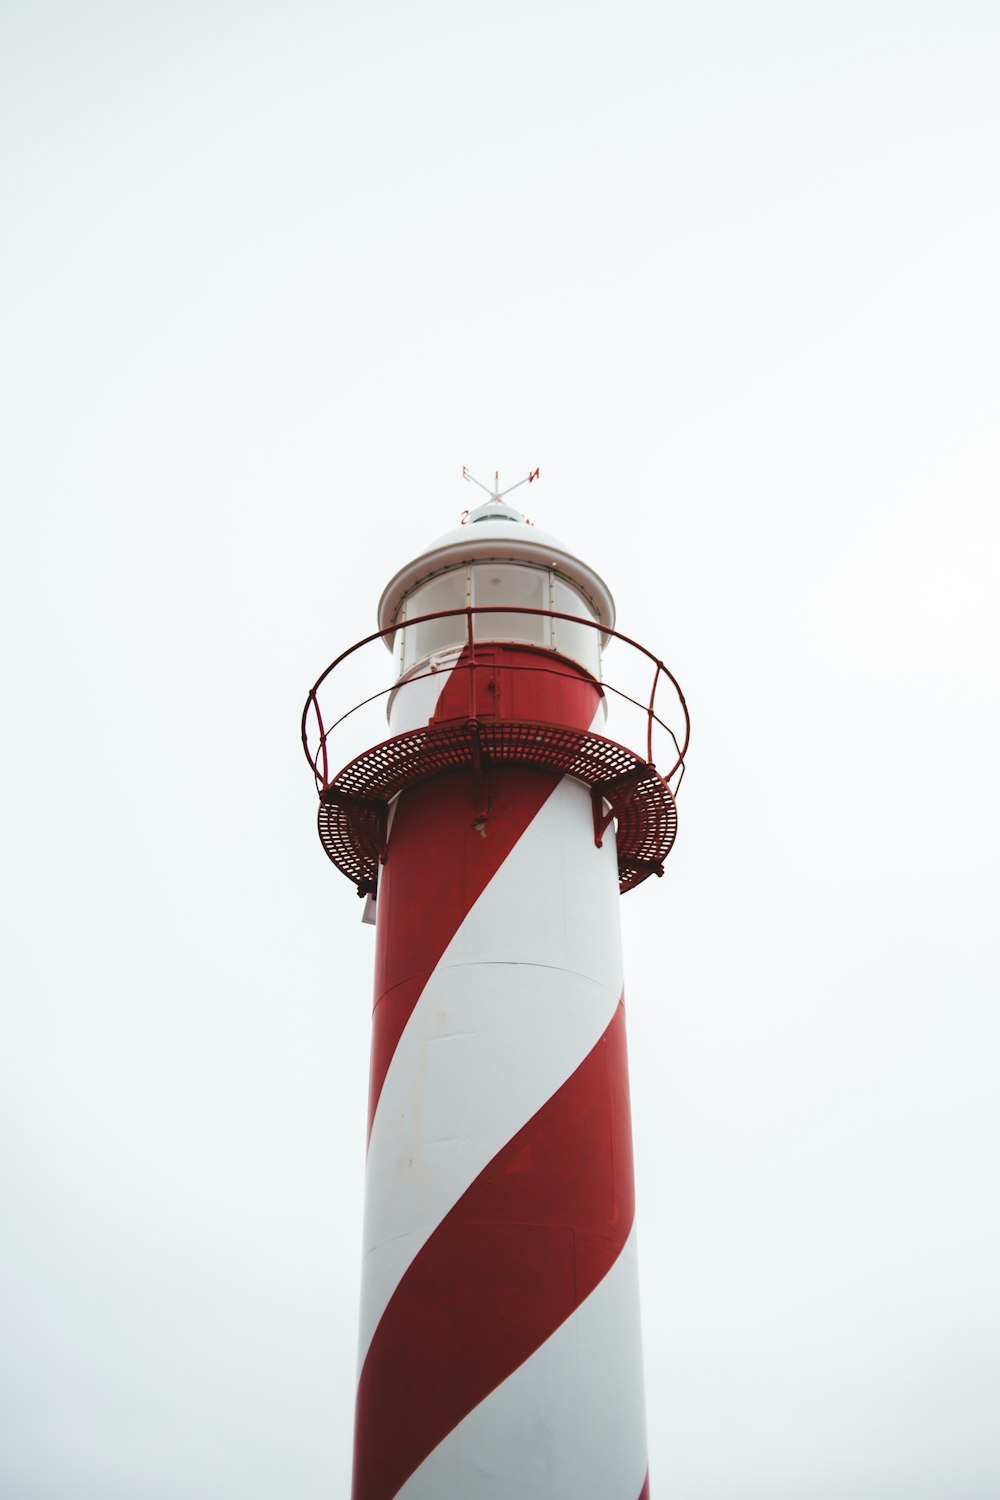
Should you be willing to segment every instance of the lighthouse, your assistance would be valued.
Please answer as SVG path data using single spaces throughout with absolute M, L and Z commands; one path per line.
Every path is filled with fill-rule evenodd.
M 616 630 L 614 598 L 598 571 L 516 509 L 497 482 L 486 500 L 394 574 L 378 603 L 378 628 L 328 666 L 308 696 L 302 720 L 303 744 L 317 783 L 319 837 L 329 858 L 352 881 L 375 928 L 375 969 L 352 1500 L 642 1500 L 649 1492 L 637 1271 L 636 1225 L 619 906 L 622 893 L 659 874 L 677 832 L 675 800 L 688 740 L 687 711 L 676 680 L 654 653 Z M 371 680 L 358 702 L 379 712 L 381 737 L 358 744 L 361 715 L 343 687 L 360 659 L 372 659 Z M 604 655 L 638 664 L 643 691 L 616 689 Z M 634 733 L 619 739 L 615 727 L 619 700 Z M 668 694 L 677 711 L 671 726 L 663 704 Z

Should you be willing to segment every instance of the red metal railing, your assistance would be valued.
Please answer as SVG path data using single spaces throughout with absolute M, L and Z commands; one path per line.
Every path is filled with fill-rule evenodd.
M 646 764 L 654 766 L 654 724 L 671 740 L 675 757 L 668 772 L 659 774 L 675 794 L 682 779 L 690 735 L 690 720 L 684 695 L 675 677 L 660 659 L 638 642 L 620 632 L 586 618 L 546 609 L 509 605 L 473 606 L 437 611 L 387 626 L 359 640 L 333 660 L 311 688 L 302 713 L 301 729 L 303 749 L 320 793 L 331 786 L 329 740 L 335 731 L 360 710 L 402 687 L 438 674 L 433 666 L 422 672 L 406 673 L 383 689 L 359 701 L 325 725 L 319 696 L 322 688 L 343 663 L 373 642 L 395 637 L 397 633 L 437 620 L 464 616 L 466 641 L 449 643 L 438 650 L 465 650 L 466 660 L 455 669 L 469 672 L 470 720 L 475 720 L 475 672 L 492 669 L 492 662 L 476 659 L 476 650 L 509 642 L 476 640 L 473 623 L 477 616 L 498 615 L 534 616 L 571 623 L 597 632 L 602 639 L 613 638 L 648 660 L 652 678 L 646 702 L 609 681 L 594 680 L 597 687 L 633 705 L 646 718 Z M 681 737 L 656 712 L 656 696 L 662 678 L 666 678 L 676 695 L 683 721 Z M 555 667 L 509 662 L 508 670 L 564 675 Z M 514 645 L 531 645 L 537 652 L 547 652 L 560 661 L 576 659 L 558 650 L 520 641 L 510 641 Z M 310 735 L 311 719 L 315 721 L 315 736 Z

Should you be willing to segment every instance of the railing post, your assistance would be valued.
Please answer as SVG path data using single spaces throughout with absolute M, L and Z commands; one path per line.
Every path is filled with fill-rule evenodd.
M 654 713 L 655 695 L 661 670 L 661 663 L 657 662 L 651 692 L 647 717 L 647 763 L 653 765 L 653 749 L 652 744 Z
M 320 708 L 316 690 L 312 689 L 307 702 L 307 710 L 310 703 L 315 713 L 319 734 L 319 740 L 318 753 L 321 752 L 322 760 L 322 785 L 324 789 L 329 785 L 327 741 Z M 311 767 L 316 777 L 320 778 L 320 772 L 316 757 L 310 756 L 304 733 L 304 744 Z M 306 720 L 304 714 L 303 719 L 304 730 Z
M 329 765 L 327 735 L 317 699 L 316 707 L 317 713 L 317 721 L 320 729 L 323 763 L 323 778 L 324 786 L 329 786 Z
M 475 683 L 474 674 L 475 670 L 474 653 L 473 618 L 472 606 L 467 606 L 466 610 L 467 628 L 467 644 L 469 679 L 469 720 L 475 720 L 476 716 L 475 693 Z

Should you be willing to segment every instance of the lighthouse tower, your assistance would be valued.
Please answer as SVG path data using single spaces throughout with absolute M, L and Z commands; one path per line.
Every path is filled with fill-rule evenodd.
M 674 796 L 687 743 L 687 712 L 672 675 L 654 655 L 616 632 L 613 597 L 597 572 L 514 508 L 495 487 L 489 499 L 395 574 L 379 601 L 379 631 L 338 658 L 310 692 L 303 718 L 303 742 L 319 788 L 319 830 L 324 849 L 364 897 L 376 944 L 353 1500 L 638 1500 L 649 1495 L 637 1277 L 635 1214 L 619 913 L 620 894 L 661 870 L 677 829 Z M 337 686 L 350 657 L 380 641 L 392 654 L 384 700 L 389 736 L 360 748 L 349 741 L 354 719 Z M 610 645 L 648 668 L 648 700 L 640 701 L 643 733 L 632 747 L 611 737 L 614 691 L 602 676 L 602 652 Z M 674 689 L 682 717 L 677 738 L 658 717 L 657 689 Z

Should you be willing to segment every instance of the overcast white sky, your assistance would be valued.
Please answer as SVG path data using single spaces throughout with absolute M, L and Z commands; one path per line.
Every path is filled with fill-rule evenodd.
M 392 572 L 471 503 L 460 466 L 515 477 L 540 464 L 529 511 L 600 569 L 616 594 L 621 628 L 660 651 L 687 688 L 695 731 L 668 873 L 624 900 L 652 1480 L 661 1500 L 994 1500 L 1000 1490 L 997 1151 L 997 642 L 1000 343 L 1000 11 L 988 0 L 587 4 L 3 4 L 0 11 L 3 493 L 5 970 L 0 1073 L 0 1500 L 336 1500 L 348 1494 L 373 935 L 315 837 L 313 787 L 296 739 L 304 692 L 327 660 L 373 626 L 378 593 Z

